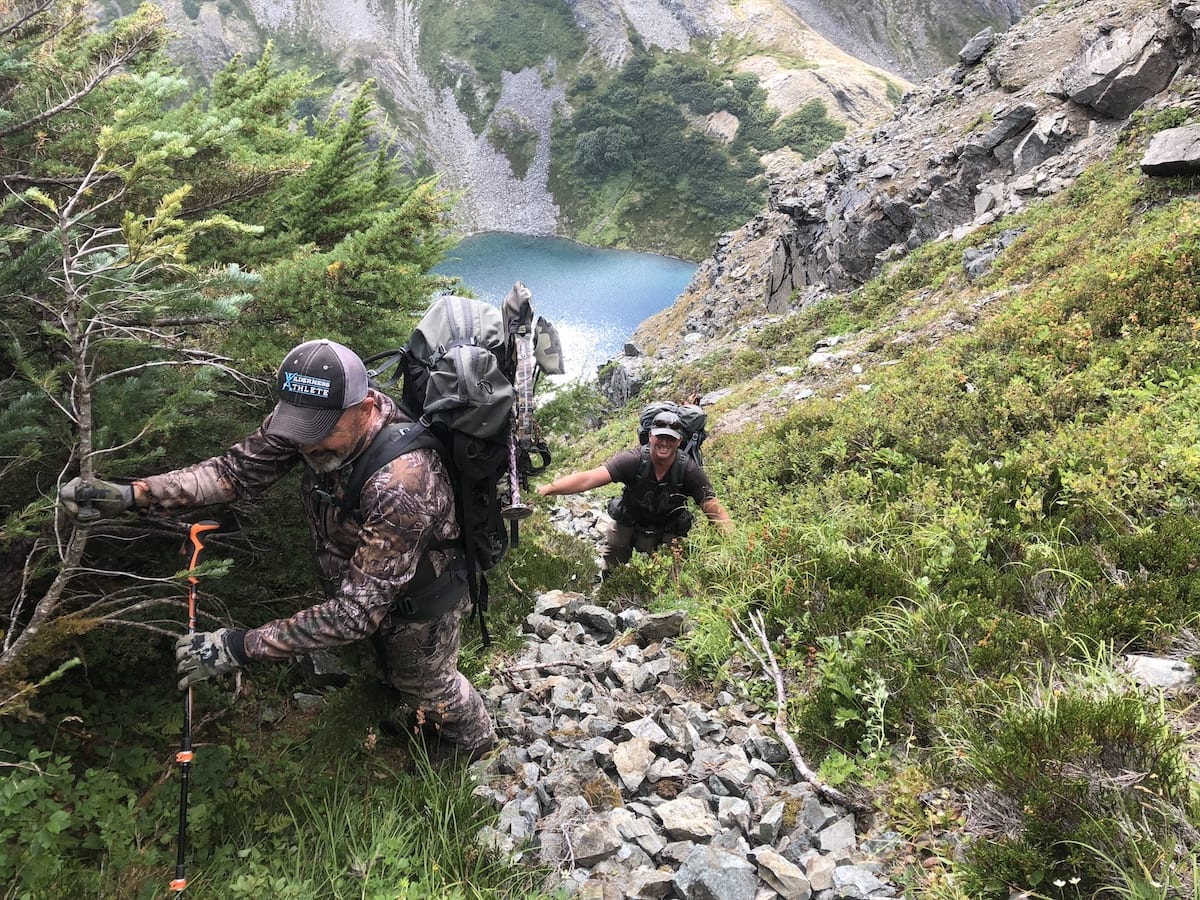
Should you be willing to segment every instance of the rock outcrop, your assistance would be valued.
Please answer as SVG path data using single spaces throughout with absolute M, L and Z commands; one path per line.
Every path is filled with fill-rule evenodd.
M 952 62 L 959 45 L 975 30 L 990 27 L 999 33 L 1006 30 L 1039 4 L 1039 0 L 957 0 L 932 3 L 907 0 L 858 0 L 854 3 L 839 3 L 828 0 L 786 0 L 787 4 L 827 38 L 852 55 L 913 80 L 930 77 Z
M 709 350 L 709 340 L 727 335 L 754 318 L 798 308 L 812 299 L 854 288 L 878 273 L 883 265 L 938 237 L 960 236 L 1069 186 L 1086 166 L 1110 154 L 1133 112 L 1196 103 L 1181 87 L 1197 69 L 1198 3 L 1176 0 L 1167 4 L 1148 0 L 1074 0 L 1034 14 L 1003 35 L 981 34 L 967 44 L 961 62 L 907 94 L 892 122 L 858 132 L 811 162 L 773 180 L 768 210 L 722 240 L 674 306 L 643 324 L 633 342 L 652 349 L 658 358 L 696 358 Z

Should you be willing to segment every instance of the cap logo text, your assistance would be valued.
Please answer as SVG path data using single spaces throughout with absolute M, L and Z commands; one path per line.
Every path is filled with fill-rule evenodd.
M 318 378 L 295 372 L 288 372 L 284 371 L 284 383 L 280 390 L 313 397 L 329 398 L 331 383 L 328 379 Z

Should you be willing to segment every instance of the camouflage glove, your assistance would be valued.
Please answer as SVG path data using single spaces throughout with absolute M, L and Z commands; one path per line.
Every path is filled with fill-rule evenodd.
M 196 682 L 237 669 L 248 661 L 244 648 L 245 631 L 233 629 L 220 629 L 214 632 L 183 635 L 176 642 L 177 673 L 183 677 L 178 683 L 179 690 L 185 690 Z
M 102 518 L 115 516 L 134 507 L 133 486 L 128 484 L 120 484 L 94 479 L 86 482 L 77 477 L 63 486 L 59 493 L 59 503 L 70 518 L 76 521 L 89 522 Z

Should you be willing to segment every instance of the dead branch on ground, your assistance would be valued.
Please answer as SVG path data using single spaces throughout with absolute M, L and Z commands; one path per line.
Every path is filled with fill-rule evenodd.
M 751 612 L 749 617 L 751 626 L 758 643 L 752 642 L 735 620 L 732 624 L 733 630 L 746 648 L 756 659 L 766 675 L 774 682 L 777 703 L 774 727 L 779 739 L 784 745 L 797 772 L 824 798 L 856 813 L 867 813 L 871 811 L 870 807 L 828 785 L 808 766 L 788 731 L 786 694 L 782 672 L 775 657 L 766 633 L 761 613 Z

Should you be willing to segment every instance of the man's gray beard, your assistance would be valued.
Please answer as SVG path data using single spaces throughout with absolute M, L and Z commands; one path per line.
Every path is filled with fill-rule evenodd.
M 317 474 L 325 474 L 335 471 L 343 465 L 348 457 L 347 455 L 333 457 L 323 462 L 318 462 L 310 456 L 306 454 L 302 454 L 311 470 Z

